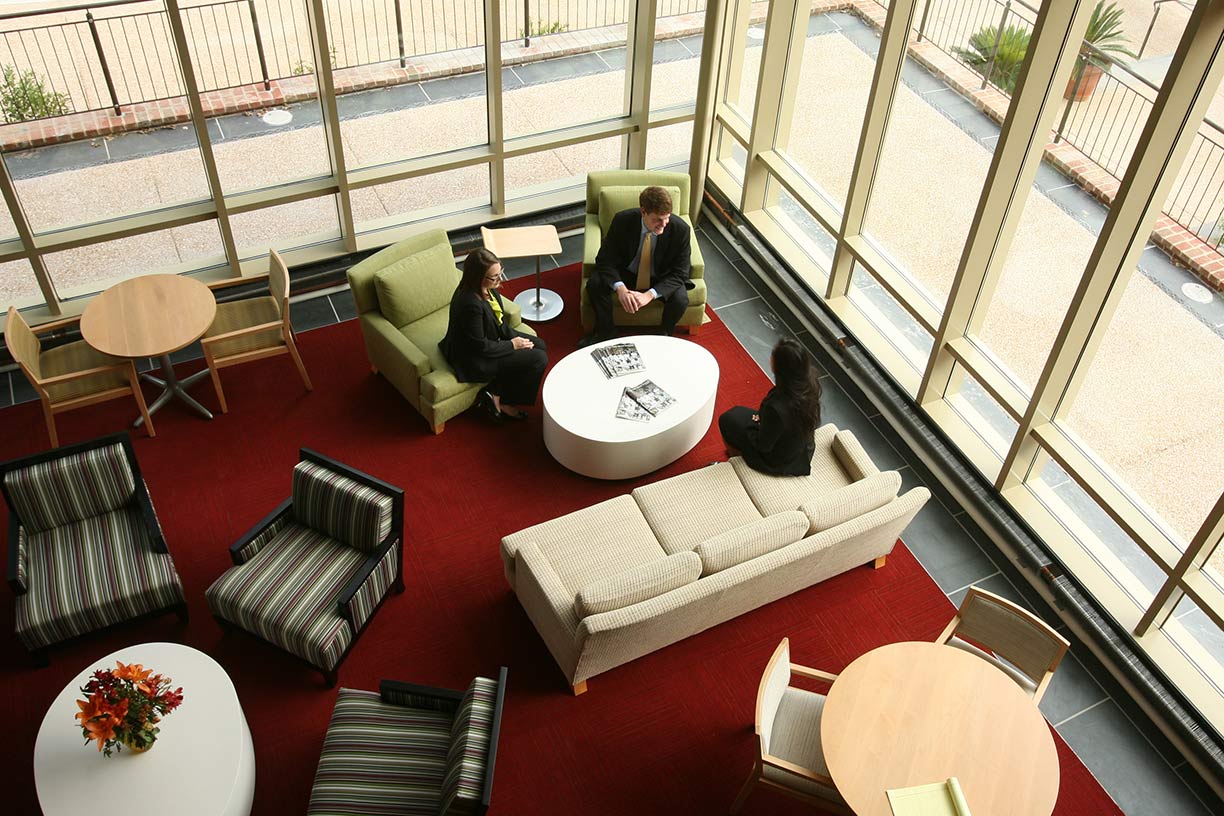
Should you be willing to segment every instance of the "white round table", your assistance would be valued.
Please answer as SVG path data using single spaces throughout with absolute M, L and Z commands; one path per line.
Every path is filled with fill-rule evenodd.
M 44 815 L 81 814 L 97 808 L 99 803 L 135 802 L 143 813 L 249 815 L 255 785 L 255 763 L 249 728 L 231 680 L 221 666 L 200 651 L 175 643 L 148 643 L 128 647 L 94 661 L 59 694 L 44 717 L 34 748 L 34 770 L 37 795 Z M 159 723 L 160 733 L 152 748 L 138 755 L 125 750 L 106 758 L 92 742 L 86 746 L 76 717 L 80 689 L 97 669 L 114 668 L 116 662 L 136 663 L 172 678 L 174 687 L 183 687 L 184 702 Z
M 543 435 L 547 449 L 558 462 L 576 473 L 599 479 L 626 479 L 649 473 L 672 462 L 693 448 L 706 432 L 711 423 L 719 376 L 718 363 L 706 349 L 688 340 L 662 336 L 633 336 L 614 339 L 575 351 L 558 362 L 549 373 L 543 387 Z M 616 413 L 623 389 L 651 380 L 676 400 L 647 423 L 618 418 Z M 596 348 L 623 343 L 635 344 L 646 370 L 608 379 L 590 353 Z

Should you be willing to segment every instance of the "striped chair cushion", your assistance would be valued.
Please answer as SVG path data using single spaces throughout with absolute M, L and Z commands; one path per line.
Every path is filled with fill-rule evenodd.
M 350 606 L 355 624 L 359 629 L 371 617 L 395 580 L 400 560 L 399 550 L 402 544 L 397 544 L 386 552 L 378 565 L 366 579 L 353 597 Z
M 70 524 L 123 507 L 131 500 L 135 490 L 135 482 L 122 445 L 118 444 L 93 449 L 8 472 L 4 478 L 14 509 L 26 530 L 35 533 Z
M 100 515 L 79 522 L 24 536 L 26 593 L 16 597 L 16 631 L 27 648 L 34 650 L 140 615 L 184 602 L 182 585 L 169 554 L 154 552 L 140 509 L 132 506 Z
M 439 814 L 469 813 L 480 800 L 485 779 L 486 765 L 492 728 L 492 721 L 498 689 L 497 682 L 486 678 L 476 677 L 468 688 L 455 716 L 447 758 L 445 776 L 442 788 L 442 800 Z
M 250 560 L 225 572 L 205 593 L 212 613 L 328 671 L 334 668 L 352 640 L 354 633 L 338 610 L 337 601 L 340 591 L 365 560 L 363 554 L 310 528 L 290 522 Z
M 309 816 L 353 816 L 393 814 L 438 814 L 452 723 L 450 715 L 441 711 L 400 707 L 382 702 L 378 693 L 341 688 L 326 735 L 308 809 Z
M 391 530 L 393 501 L 391 497 L 345 476 L 313 462 L 301 461 L 295 467 L 293 477 L 293 511 L 296 520 L 350 546 L 366 552 L 374 551 Z

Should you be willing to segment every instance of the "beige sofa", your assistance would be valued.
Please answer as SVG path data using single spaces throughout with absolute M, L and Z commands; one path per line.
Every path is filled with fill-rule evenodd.
M 902 531 L 930 496 L 921 486 L 899 496 L 900 474 L 878 471 L 852 433 L 826 425 L 817 430 L 811 476 L 775 477 L 752 471 L 740 457 L 638 488 L 632 492 L 503 537 L 501 551 L 507 580 L 577 695 L 585 690 L 589 678 L 862 564 L 881 567 Z

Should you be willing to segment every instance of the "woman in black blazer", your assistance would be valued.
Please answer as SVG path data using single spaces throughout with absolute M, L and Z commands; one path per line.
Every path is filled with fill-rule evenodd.
M 771 366 L 776 378 L 776 385 L 766 395 L 757 411 L 741 406 L 731 408 L 719 417 L 719 429 L 731 453 L 740 452 L 747 464 L 755 470 L 777 475 L 808 475 L 814 451 L 814 430 L 819 424 L 821 386 L 812 368 L 810 355 L 796 339 L 788 338 L 777 342 L 771 356 Z
M 502 281 L 502 267 L 496 255 L 486 249 L 478 249 L 468 255 L 464 264 L 462 277 L 450 303 L 448 332 L 439 347 L 460 382 L 489 382 L 478 398 L 480 405 L 496 423 L 506 419 L 527 419 L 522 411 L 504 412 L 503 404 L 533 406 L 548 362 L 545 343 L 539 338 L 513 330 L 507 324 L 503 300 L 497 291 Z

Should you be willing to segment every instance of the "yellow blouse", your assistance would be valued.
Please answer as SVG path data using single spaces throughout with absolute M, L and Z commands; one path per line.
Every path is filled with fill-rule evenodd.
M 496 322 L 500 325 L 503 320 L 503 311 L 500 302 L 491 290 L 488 295 L 488 301 L 494 314 Z

